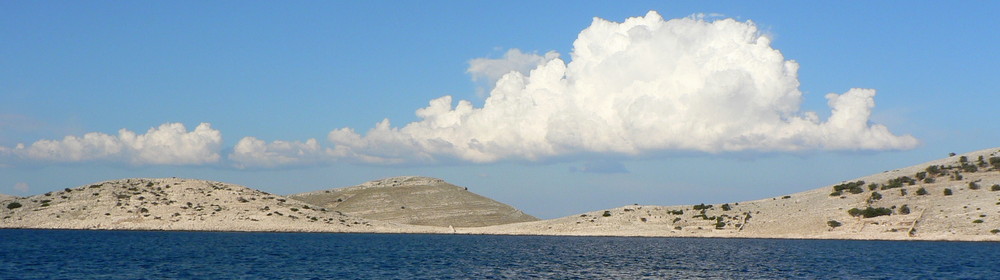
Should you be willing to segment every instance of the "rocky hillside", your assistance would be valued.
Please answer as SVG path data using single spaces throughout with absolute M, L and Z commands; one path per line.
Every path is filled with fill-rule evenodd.
M 550 220 L 475 229 L 462 229 L 467 233 L 567 235 L 699 236 L 738 237 L 921 240 L 989 240 L 1000 241 L 1000 147 L 950 157 L 918 165 L 868 176 L 804 192 L 752 201 L 707 205 L 660 206 L 634 205 L 592 212 Z
M 408 224 L 447 227 L 475 227 L 533 221 L 539 220 L 507 205 L 471 192 L 466 188 L 453 185 L 440 179 L 424 177 L 394 177 L 364 183 L 356 186 L 292 195 L 288 197 L 354 216 L 377 220 Z
M 336 211 L 237 185 L 201 180 L 167 178 L 163 179 L 128 179 L 109 181 L 27 197 L 4 201 L 0 213 L 0 228 L 115 229 L 174 230 L 265 231 L 369 232 L 437 232 L 442 230 L 423 227 L 396 224 L 349 216 Z
M 4 194 L 0 194 L 0 202 L 8 200 L 12 200 L 17 198 L 19 197 Z

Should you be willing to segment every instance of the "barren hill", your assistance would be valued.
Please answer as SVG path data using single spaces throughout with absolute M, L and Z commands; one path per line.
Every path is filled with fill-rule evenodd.
M 1000 241 L 1000 147 L 950 157 L 913 166 L 872 175 L 816 189 L 784 196 L 727 204 L 668 206 L 634 205 L 592 212 L 550 220 L 473 229 L 461 229 L 466 233 L 568 235 L 685 236 L 863 239 L 916 240 L 987 240 Z
M 2 194 L 0 194 L 0 201 L 11 200 L 18 198 L 18 197 L 10 195 Z
M 467 227 L 475 227 L 533 221 L 539 220 L 507 205 L 471 192 L 464 188 L 450 184 L 440 179 L 424 177 L 394 177 L 364 183 L 357 186 L 292 195 L 288 197 L 354 216 L 377 220 L 417 225 Z
M 376 221 L 348 216 L 338 212 L 298 201 L 237 185 L 201 180 L 167 178 L 163 179 L 126 179 L 109 181 L 32 196 L 5 201 L 0 209 L 0 228 L 114 229 L 174 230 L 265 231 L 369 232 L 434 232 L 440 230 Z

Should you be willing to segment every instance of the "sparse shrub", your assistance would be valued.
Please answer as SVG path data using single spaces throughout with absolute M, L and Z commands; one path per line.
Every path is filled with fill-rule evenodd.
M 721 207 L 723 211 L 729 211 L 731 210 L 731 206 L 727 203 L 725 205 L 724 203 Z
M 789 195 L 785 195 L 787 196 L 783 196 L 782 199 L 788 199 L 792 197 Z
M 921 187 L 921 188 L 918 189 L 916 193 L 918 195 L 925 195 L 929 194 L 927 190 L 926 189 Z
M 932 166 L 928 166 L 925 170 L 929 175 L 934 176 L 935 176 L 941 173 L 940 167 L 935 165 L 930 165 Z
M 968 158 L 966 156 L 962 156 L 959 158 L 959 162 L 962 163 L 966 163 L 968 162 Z
M 857 194 L 865 191 L 861 187 L 866 183 L 863 181 L 857 181 L 855 182 L 849 182 L 840 184 L 833 186 L 834 192 L 837 195 L 831 194 L 831 196 L 839 196 L 841 192 L 845 190 L 854 194 Z
M 611 215 L 610 211 L 603 211 L 605 212 L 601 215 L 604 217 L 610 217 Z
M 669 210 L 668 213 L 672 215 L 682 215 L 684 214 L 683 210 Z
M 949 157 L 952 157 L 956 155 L 956 153 L 952 152 L 950 154 L 949 152 Z
M 696 205 L 693 206 L 693 209 L 696 210 L 704 210 L 713 208 L 713 205 L 709 204 L 710 205 L 705 205 L 703 202 L 702 204 Z
M 921 171 L 923 172 L 917 172 L 915 175 L 915 177 L 919 180 L 925 180 L 923 179 L 927 178 L 927 172 L 925 171 Z
M 673 219 L 672 223 L 675 223 L 682 220 L 680 217 L 676 217 L 678 218 Z
M 878 208 L 868 207 L 862 210 L 863 209 L 853 208 L 847 211 L 852 216 L 862 216 L 865 218 L 870 218 L 879 216 L 890 215 L 892 214 L 892 210 L 888 208 L 880 207 Z
M 928 183 L 928 184 L 936 182 L 934 178 L 927 177 L 929 178 L 923 179 L 924 183 Z
M 829 196 L 841 196 L 843 194 L 842 191 L 836 191 L 832 192 Z
M 842 223 L 838 221 L 834 220 L 830 220 L 826 223 L 832 228 L 836 228 L 842 225 Z
M 848 209 L 848 214 L 855 217 L 860 216 L 862 210 L 857 208 L 853 208 L 849 210 Z
M 680 226 L 675 226 L 674 229 L 677 230 L 682 230 L 682 227 Z
M 646 221 L 647 223 L 647 218 L 643 217 L 639 219 L 641 220 L 640 221 L 645 223 Z
M 945 196 L 949 196 L 953 194 L 953 191 L 949 188 L 945 188 L 943 192 L 943 193 Z
M 980 185 L 979 185 L 975 182 L 969 182 L 968 185 L 969 189 L 972 190 L 976 190 L 980 189 Z
M 899 213 L 905 215 L 910 214 L 911 211 L 907 204 L 905 204 L 901 206 L 898 211 Z
M 872 193 L 869 199 L 868 200 L 869 203 L 880 200 L 882 197 L 882 195 L 877 192 L 872 192 Z
M 969 172 L 973 173 L 978 171 L 978 167 L 975 165 L 964 163 L 962 167 L 962 170 L 966 172 Z
M 859 194 L 865 191 L 859 186 L 854 186 L 847 190 L 851 193 L 854 194 Z
M 878 189 L 879 185 L 876 183 L 872 183 L 868 185 L 868 189 L 871 191 L 873 191 L 877 189 Z
M 995 234 L 996 234 L 1000 233 L 1000 229 L 994 229 L 990 231 L 990 233 Z
M 975 220 L 971 223 L 978 223 L 976 224 L 980 223 L 983 223 L 984 221 L 980 219 L 976 219 L 978 220 Z
M 906 189 L 900 189 L 900 195 L 902 196 L 906 196 L 908 193 Z
M 995 185 L 991 186 L 991 191 L 1000 191 L 1000 184 L 993 184 Z
M 289 209 L 293 212 L 296 212 L 300 210 L 297 208 L 291 208 Z
M 14 209 L 22 207 L 22 204 L 21 204 L 17 202 L 11 202 L 6 206 L 8 210 L 9 209 Z
M 989 160 L 990 165 L 991 165 L 996 169 L 1000 169 L 1000 157 L 990 157 Z

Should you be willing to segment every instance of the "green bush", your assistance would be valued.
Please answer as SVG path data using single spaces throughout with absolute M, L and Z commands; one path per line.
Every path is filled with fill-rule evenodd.
M 953 191 L 949 188 L 945 188 L 943 193 L 945 196 L 949 196 L 953 194 Z
M 929 177 L 925 179 L 924 178 L 924 183 L 934 183 L 935 181 L 935 179 L 933 178 L 929 178 Z
M 1000 184 L 993 184 L 995 185 L 991 186 L 991 191 L 1000 191 Z
M 983 223 L 984 221 L 980 219 L 976 219 L 978 220 L 975 220 L 971 223 Z
M 853 182 L 844 183 L 833 186 L 834 191 L 835 193 L 840 192 L 845 190 L 854 194 L 860 193 L 864 191 L 861 187 L 866 183 L 863 181 L 857 181 Z
M 965 163 L 962 165 L 962 169 L 963 171 L 973 173 L 978 171 L 978 167 L 975 165 Z
M 730 205 L 727 202 L 725 205 L 724 203 L 721 207 L 723 211 L 730 211 L 732 209 Z
M 921 188 L 918 189 L 916 193 L 918 195 L 925 195 L 929 194 L 927 190 L 926 189 L 921 187 Z
M 713 208 L 713 205 L 709 204 L 710 205 L 705 205 L 703 202 L 702 204 L 696 205 L 693 206 L 693 209 L 696 210 L 704 210 Z
M 994 229 L 990 231 L 990 233 L 995 234 L 1000 233 L 1000 229 Z
M 868 200 L 869 202 L 870 203 L 882 199 L 882 195 L 881 194 L 877 192 L 873 192 Z
M 8 210 L 9 209 L 14 209 L 22 207 L 22 204 L 21 204 L 17 202 L 11 202 L 6 206 Z
M 908 205 L 904 204 L 899 209 L 899 213 L 905 215 L 910 214 L 911 212 L 910 207 L 909 209 Z
M 940 167 L 939 167 L 935 165 L 930 165 L 932 166 L 928 166 L 925 170 L 929 175 L 933 176 L 937 175 L 941 173 Z
M 863 216 L 865 218 L 869 218 L 887 215 L 892 215 L 892 210 L 888 208 L 880 207 L 878 208 L 868 207 L 862 210 L 863 209 L 853 208 L 848 210 L 848 214 L 855 217 L 859 216 Z
M 832 228 L 835 228 L 840 226 L 843 224 L 838 221 L 834 220 L 830 220 L 826 223 Z

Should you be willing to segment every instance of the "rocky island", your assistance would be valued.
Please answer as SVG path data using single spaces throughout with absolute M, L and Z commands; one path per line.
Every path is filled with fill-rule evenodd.
M 543 235 L 781 238 L 912 240 L 1000 241 L 1000 147 L 950 157 L 837 183 L 808 191 L 750 201 L 673 206 L 631 205 L 541 221 L 514 208 L 435 178 L 409 176 L 382 179 L 351 187 L 282 196 L 228 183 L 176 178 L 113 180 L 26 197 L 0 196 L 0 228 L 140 230 L 271 231 L 314 232 L 433 233 Z

